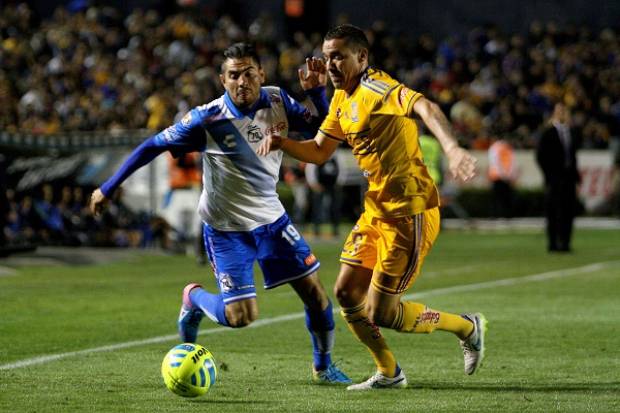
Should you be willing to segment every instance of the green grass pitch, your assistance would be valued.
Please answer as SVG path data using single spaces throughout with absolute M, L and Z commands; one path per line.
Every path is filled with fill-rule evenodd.
M 201 331 L 216 330 L 199 336 L 199 342 L 212 351 L 220 368 L 217 384 L 207 395 L 194 399 L 179 398 L 164 388 L 159 363 L 173 344 L 181 290 L 189 281 L 201 281 L 211 290 L 215 289 L 210 270 L 197 267 L 190 257 L 138 254 L 129 261 L 89 266 L 20 268 L 17 275 L 0 277 L 0 411 L 5 412 L 455 412 L 620 412 L 620 232 L 612 231 L 578 230 L 574 236 L 574 255 L 547 255 L 541 232 L 503 232 L 443 231 L 425 265 L 423 274 L 408 293 L 429 306 L 451 312 L 483 311 L 489 319 L 485 365 L 473 376 L 463 375 L 462 356 L 455 337 L 443 331 L 424 336 L 383 331 L 411 383 L 407 389 L 348 393 L 344 387 L 316 386 L 310 381 L 311 355 L 310 341 L 303 324 L 301 303 L 288 286 L 259 292 L 260 323 L 251 328 L 223 331 L 205 318 Z M 335 359 L 356 382 L 364 379 L 375 370 L 368 352 L 350 334 L 338 314 Z M 322 262 L 321 277 L 330 293 L 337 273 L 340 243 L 309 241 Z M 60 358 L 28 365 L 33 358 L 77 351 Z M 119 345 L 107 351 L 91 351 L 109 345 Z

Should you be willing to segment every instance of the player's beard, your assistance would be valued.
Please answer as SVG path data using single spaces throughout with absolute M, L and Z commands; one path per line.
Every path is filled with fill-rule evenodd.
M 255 94 L 253 90 L 249 88 L 239 88 L 236 93 L 237 101 L 236 103 L 240 106 L 249 106 L 256 100 L 255 98 Z

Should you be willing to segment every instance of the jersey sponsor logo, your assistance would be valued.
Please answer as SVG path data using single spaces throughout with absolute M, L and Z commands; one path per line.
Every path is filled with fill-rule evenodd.
M 270 126 L 265 129 L 265 134 L 267 135 L 276 134 L 286 129 L 287 127 L 286 122 L 280 122 L 275 125 Z
M 191 124 L 192 120 L 192 117 L 191 112 L 189 112 L 182 118 L 181 123 L 183 126 L 187 127 Z
M 163 137 L 166 142 L 170 143 L 180 138 L 180 134 L 179 133 L 174 126 L 171 126 L 167 128 L 162 132 Z
M 431 311 L 430 309 L 426 308 L 424 312 L 417 317 L 413 328 L 415 329 L 419 324 L 424 323 L 434 324 L 438 324 L 440 316 L 439 312 Z
M 313 264 L 317 261 L 316 256 L 315 258 L 314 254 L 309 254 L 304 260 L 305 265 L 309 266 Z
M 248 140 L 250 143 L 254 143 L 258 142 L 263 139 L 263 135 L 261 129 L 257 125 L 251 124 L 248 128 L 247 137 L 248 135 Z

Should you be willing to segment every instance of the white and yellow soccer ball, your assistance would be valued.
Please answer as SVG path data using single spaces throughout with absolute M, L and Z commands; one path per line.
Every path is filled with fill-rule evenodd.
M 169 390 L 178 395 L 184 397 L 196 397 L 204 394 L 215 384 L 217 377 L 217 369 L 215 361 L 211 352 L 201 345 L 192 343 L 183 343 L 172 348 L 165 356 L 161 368 L 161 372 L 166 386 Z

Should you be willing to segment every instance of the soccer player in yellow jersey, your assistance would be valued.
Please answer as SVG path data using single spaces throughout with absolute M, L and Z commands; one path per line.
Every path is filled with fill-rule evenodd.
M 341 268 L 335 287 L 335 294 L 342 308 L 342 314 L 352 332 L 369 350 L 377 366 L 377 372 L 365 382 L 348 386 L 349 390 L 404 387 L 408 384 L 406 378 L 378 328 L 384 327 L 407 333 L 430 333 L 437 329 L 452 332 L 459 338 L 464 355 L 465 373 L 472 375 L 482 361 L 484 349 L 484 334 L 486 321 L 480 313 L 458 315 L 437 311 L 417 302 L 401 301 L 401 297 L 414 282 L 439 230 L 439 195 L 422 159 L 414 117 L 420 117 L 439 141 L 448 160 L 451 174 L 466 181 L 475 174 L 475 159 L 457 144 L 447 120 L 438 106 L 419 93 L 409 89 L 385 73 L 368 66 L 369 44 L 362 30 L 352 25 L 341 25 L 329 31 L 324 38 L 323 48 L 326 69 L 336 90 L 327 115 L 314 140 L 298 141 L 275 135 L 267 136 L 257 152 L 260 156 L 278 148 L 301 161 L 319 163 L 326 162 L 343 140 L 349 144 L 368 183 L 364 201 L 365 209 L 346 240 L 340 260 Z

